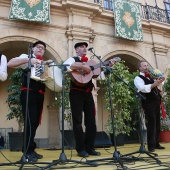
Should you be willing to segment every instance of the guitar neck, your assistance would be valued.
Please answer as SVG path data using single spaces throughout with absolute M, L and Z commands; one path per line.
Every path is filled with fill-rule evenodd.
M 96 69 L 104 65 L 101 63 L 97 63 L 99 64 L 93 65 L 94 70 L 95 69 Z M 105 61 L 104 63 L 105 65 L 109 64 L 110 61 Z

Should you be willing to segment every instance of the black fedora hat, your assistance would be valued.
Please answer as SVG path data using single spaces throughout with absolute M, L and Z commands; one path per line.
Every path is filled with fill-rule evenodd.
M 74 47 L 75 49 L 80 46 L 85 45 L 87 48 L 88 46 L 89 45 L 85 42 L 79 42 L 75 44 Z
M 33 43 L 33 47 L 34 47 L 38 44 L 42 44 L 46 49 L 46 44 L 42 41 L 35 41 L 37 42 Z

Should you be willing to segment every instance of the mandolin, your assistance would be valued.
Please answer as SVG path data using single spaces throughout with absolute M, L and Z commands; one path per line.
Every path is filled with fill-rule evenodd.
M 92 60 L 87 61 L 86 63 L 83 63 L 91 68 L 91 72 L 89 73 L 85 73 L 84 70 L 78 70 L 69 72 L 69 75 L 71 79 L 77 86 L 81 86 L 81 87 L 86 85 L 92 78 L 97 78 L 101 72 L 101 67 L 105 65 L 102 65 L 102 63 L 98 63 L 98 64 L 94 61 Z M 116 57 L 111 60 L 117 61 L 115 62 L 122 60 L 118 57 Z M 105 61 L 104 64 L 107 65 L 111 62 L 110 59 L 109 61 Z

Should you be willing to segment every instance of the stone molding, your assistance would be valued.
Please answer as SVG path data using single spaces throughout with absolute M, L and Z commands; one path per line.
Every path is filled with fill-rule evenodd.
M 112 57 L 113 56 L 115 56 L 119 54 L 124 54 L 135 57 L 136 58 L 140 60 L 145 59 L 143 57 L 138 54 L 135 53 L 130 51 L 124 50 L 116 50 L 118 51 L 114 51 L 106 55 L 102 58 L 104 61 Z
M 33 42 L 37 41 L 37 39 L 31 37 L 27 37 L 23 35 L 24 36 L 13 36 L 15 35 L 11 36 L 2 37 L 1 40 L 0 44 L 2 44 L 8 42 L 23 41 L 32 43 Z M 55 56 L 55 59 L 58 60 L 56 61 L 60 63 L 62 60 L 57 52 L 47 43 L 46 42 L 47 47 L 46 49 L 48 52 L 49 53 L 53 56 Z
M 168 51 L 168 48 L 164 47 L 153 47 L 152 49 L 155 54 L 158 55 L 166 56 Z
M 70 40 L 76 39 L 79 40 L 87 41 L 91 43 L 92 43 L 96 35 L 94 33 L 94 29 L 88 27 L 72 24 L 70 25 L 69 26 L 68 24 L 67 29 L 66 33 L 65 33 L 69 41 Z

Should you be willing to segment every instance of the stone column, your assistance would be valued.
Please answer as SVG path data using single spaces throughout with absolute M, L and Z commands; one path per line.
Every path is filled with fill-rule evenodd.
M 68 23 L 66 33 L 65 33 L 68 39 L 68 57 L 74 56 L 75 54 L 73 48 L 74 50 L 74 44 L 79 41 L 84 41 L 88 43 L 92 43 L 95 37 L 94 30 L 92 27 L 92 22 L 91 20 L 94 16 L 93 12 L 82 10 L 81 10 L 74 8 L 69 8 L 68 10 L 67 8 L 68 18 L 69 22 Z
M 49 125 L 48 130 L 49 147 L 61 148 L 61 136 L 59 126 L 59 109 L 56 108 L 55 103 L 55 102 L 51 100 L 54 99 L 54 95 L 53 92 L 49 93 L 49 101 L 50 105 L 48 107 L 49 120 L 48 125 Z
M 168 66 L 167 67 L 168 61 L 167 55 L 168 49 L 169 48 L 166 48 L 165 38 L 166 32 L 165 30 L 159 30 L 155 28 L 151 28 L 152 39 L 153 47 L 152 49 L 154 53 L 155 59 L 156 68 L 158 68 L 162 73 L 165 72 L 165 71 Z M 153 22 L 150 23 L 153 24 Z
M 98 110 L 98 104 L 97 100 L 98 90 L 101 88 L 97 87 L 97 85 L 96 80 L 93 80 L 94 85 L 95 87 L 92 93 L 93 93 L 94 103 L 95 101 L 96 115 L 96 126 L 98 126 L 98 119 L 99 115 Z
M 168 48 L 164 47 L 155 47 L 154 46 L 153 51 L 155 55 L 156 63 L 157 68 L 163 73 L 165 73 L 165 75 L 168 73 L 166 72 L 168 67 L 169 67 L 168 64 L 169 64 L 167 56 Z

